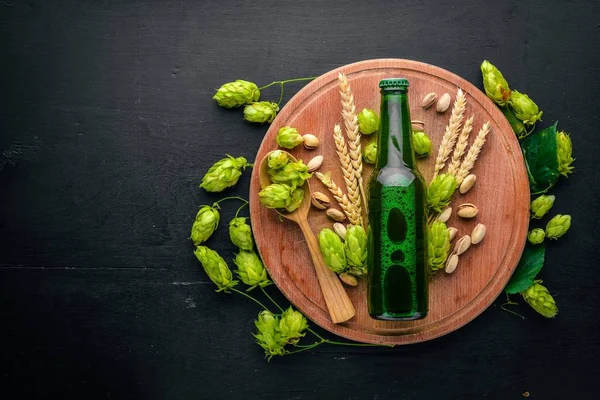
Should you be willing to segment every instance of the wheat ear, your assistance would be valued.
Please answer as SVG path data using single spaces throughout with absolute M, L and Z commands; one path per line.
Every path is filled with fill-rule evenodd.
M 489 121 L 482 126 L 475 140 L 469 149 L 456 175 L 457 181 L 459 185 L 466 177 L 474 166 L 475 163 L 482 148 L 486 141 L 486 138 L 491 129 Z
M 445 165 L 448 158 L 453 150 L 460 132 L 460 128 L 463 118 L 466 105 L 466 99 L 462 90 L 459 87 L 448 124 L 445 129 L 442 141 L 439 146 L 435 164 L 433 178 L 435 178 Z
M 461 164 L 461 159 L 464 155 L 468 145 L 468 141 L 473 125 L 474 117 L 473 115 L 466 120 L 464 124 L 461 132 L 457 140 L 447 172 L 448 174 L 456 176 Z
M 339 204 L 342 209 L 348 218 L 349 222 L 354 225 L 362 225 L 362 217 L 358 211 L 354 206 L 348 199 L 347 195 L 339 188 L 331 178 L 330 172 L 323 174 L 319 172 L 314 173 L 318 179 L 325 185 Z
M 334 127 L 334 140 L 336 147 L 336 151 L 338 155 L 346 186 L 349 201 L 355 206 L 359 214 L 361 215 L 361 199 L 359 191 L 358 181 L 351 163 L 351 161 L 346 143 L 340 125 L 336 124 Z
M 362 174 L 363 167 L 362 160 L 362 154 L 358 121 L 353 94 L 346 76 L 341 71 L 338 75 L 340 96 L 341 96 L 342 114 L 348 140 L 349 153 L 351 164 L 357 179 L 360 192 L 366 212 L 367 201 L 363 183 Z

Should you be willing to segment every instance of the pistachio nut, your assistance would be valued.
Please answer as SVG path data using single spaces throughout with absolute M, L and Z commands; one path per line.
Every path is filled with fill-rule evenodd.
M 448 230 L 449 236 L 449 240 L 452 241 L 456 236 L 458 232 L 458 229 L 454 227 L 449 227 Z
M 435 92 L 431 92 L 424 96 L 423 100 L 422 101 L 422 106 L 425 110 L 426 109 L 428 108 L 434 104 L 437 98 L 437 94 Z
M 469 218 L 467 219 L 474 218 L 478 213 L 478 208 L 473 204 L 469 203 L 466 203 L 459 205 L 457 209 L 457 215 L 463 218 Z
M 480 223 L 475 226 L 475 227 L 472 232 L 471 237 L 471 243 L 473 244 L 477 244 L 481 242 L 485 236 L 486 234 L 487 229 L 485 225 Z
M 471 243 L 471 237 L 468 235 L 464 235 L 459 239 L 455 245 L 454 253 L 458 254 L 456 255 L 460 255 L 462 254 L 470 247 Z
M 417 131 L 421 132 L 424 131 L 425 127 L 425 123 L 423 121 L 417 120 L 412 120 L 411 123 L 411 127 L 412 131 Z
M 345 214 L 341 211 L 337 209 L 333 208 L 328 208 L 326 211 L 327 216 L 328 216 L 335 221 L 336 221 L 340 222 L 345 220 L 346 218 Z
M 449 274 L 454 272 L 457 266 L 459 261 L 459 257 L 456 253 L 452 253 L 448 258 L 445 265 L 445 272 Z
M 347 273 L 343 273 L 339 275 L 340 280 L 347 285 L 350 286 L 354 287 L 358 285 L 358 281 L 356 277 L 353 275 Z
M 333 229 L 336 234 L 343 240 L 345 239 L 347 231 L 346 227 L 341 223 L 337 222 L 333 224 Z
M 476 175 L 474 174 L 470 174 L 465 177 L 459 188 L 459 193 L 463 194 L 467 193 L 474 185 L 476 180 Z
M 443 113 L 448 109 L 450 105 L 451 99 L 450 95 L 448 93 L 444 93 L 439 99 L 437 102 L 436 107 L 437 112 L 442 113 Z
M 305 148 L 311 150 L 316 149 L 319 145 L 320 141 L 319 140 L 315 135 L 309 134 L 305 134 L 301 137 L 303 137 L 303 141 L 304 145 Z
M 313 172 L 320 168 L 323 163 L 324 159 L 325 158 L 321 155 L 317 155 L 310 160 L 307 165 L 308 169 L 308 172 Z
M 313 192 L 311 195 L 311 202 L 314 207 L 321 210 L 324 210 L 328 208 L 330 204 L 330 200 L 328 196 L 320 192 Z
M 452 207 L 446 207 L 442 212 L 437 218 L 437 220 L 444 223 L 448 221 L 452 213 Z

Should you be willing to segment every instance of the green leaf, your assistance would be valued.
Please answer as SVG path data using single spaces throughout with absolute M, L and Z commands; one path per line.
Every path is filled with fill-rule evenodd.
M 545 255 L 545 249 L 544 244 L 533 245 L 529 243 L 527 243 L 515 272 L 505 288 L 506 293 L 511 294 L 519 293 L 530 287 L 534 282 L 536 276 L 543 266 Z
M 558 168 L 556 133 L 557 121 L 555 124 L 527 137 L 521 144 L 522 150 L 526 161 L 532 194 L 544 193 L 554 185 L 558 179 L 559 175 Z
M 500 108 L 505 117 L 510 124 L 514 132 L 519 139 L 523 139 L 527 134 L 526 128 L 522 121 L 517 118 L 513 110 L 508 107 L 509 106 L 500 107 Z

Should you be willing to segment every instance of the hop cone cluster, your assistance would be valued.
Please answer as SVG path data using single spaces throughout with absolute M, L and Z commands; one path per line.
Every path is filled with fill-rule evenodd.
M 535 228 L 529 232 L 527 237 L 529 242 L 534 245 L 539 244 L 543 242 L 545 238 L 545 233 L 543 229 L 539 228 Z
M 281 169 L 291 160 L 286 152 L 279 150 L 275 150 L 269 154 L 267 162 L 269 169 L 274 170 Z
M 560 174 L 566 177 L 573 172 L 574 168 L 572 164 L 574 160 L 572 157 L 572 145 L 571 140 L 568 134 L 563 131 L 557 133 L 557 150 L 558 166 L 558 170 Z
M 308 171 L 308 167 L 304 164 L 302 160 L 297 160 L 299 161 L 286 163 L 283 167 L 276 169 L 269 169 L 268 172 L 273 183 L 285 184 L 289 186 L 293 189 L 295 189 L 302 186 L 306 180 L 310 178 L 313 174 Z
M 546 287 L 541 284 L 542 280 L 536 280 L 535 283 L 526 290 L 521 293 L 525 301 L 538 313 L 547 318 L 554 318 L 559 311 L 553 298 Z
M 276 136 L 276 143 L 281 147 L 288 149 L 292 149 L 303 142 L 303 138 L 296 128 L 285 126 L 280 128 Z
M 487 96 L 500 106 L 505 106 L 511 96 L 511 92 L 507 82 L 500 71 L 492 64 L 485 59 L 481 65 L 481 70 L 483 78 L 484 89 Z
M 436 220 L 430 227 L 428 231 L 428 262 L 431 272 L 434 272 L 444 267 L 445 263 L 450 251 L 450 238 L 448 229 L 445 223 Z
M 221 86 L 213 97 L 221 107 L 230 108 L 238 107 L 243 105 L 258 101 L 261 92 L 255 83 L 243 80 L 235 80 L 237 81 L 227 83 Z
M 251 251 L 253 248 L 253 240 L 252 233 L 250 225 L 246 223 L 247 218 L 243 217 L 236 217 L 231 220 L 229 226 L 229 233 L 232 243 L 242 250 Z
M 285 345 L 297 343 L 299 339 L 305 335 L 303 332 L 308 328 L 306 318 L 299 312 L 294 310 L 290 307 L 279 317 L 268 311 L 261 311 L 255 321 L 257 332 L 254 336 L 258 344 L 264 349 L 267 360 L 270 360 L 273 356 L 286 354 Z
M 238 284 L 238 281 L 233 279 L 232 273 L 227 264 L 218 253 L 204 246 L 198 246 L 193 252 L 202 265 L 203 268 L 211 280 L 217 287 L 217 292 L 223 291 L 226 292 Z
M 341 240 L 341 238 L 332 230 L 327 228 L 321 230 L 318 236 L 320 249 L 326 264 L 334 272 L 338 273 L 343 273 L 346 269 L 348 265 L 346 257 L 344 245 Z
M 423 158 L 429 155 L 432 147 L 432 143 L 430 139 L 425 132 L 419 131 L 414 131 L 413 134 L 413 146 L 415 154 L 418 158 Z
M 372 109 L 364 108 L 358 115 L 359 130 L 363 134 L 367 135 L 371 134 L 375 132 L 379 129 L 379 117 L 377 113 Z
M 226 157 L 216 162 L 203 177 L 200 186 L 209 192 L 221 192 L 227 188 L 235 185 L 238 181 L 242 173 L 242 169 L 244 169 L 249 165 L 244 157 L 235 158 L 229 155 Z
M 282 208 L 286 208 L 292 204 L 292 195 L 293 191 L 290 186 L 283 184 L 278 184 L 274 183 L 274 184 L 269 185 L 259 192 L 259 200 L 265 207 L 273 209 Z
M 452 175 L 446 174 L 440 174 L 433 179 L 430 184 L 427 191 L 427 201 L 429 208 L 439 213 L 449 204 L 452 196 L 458 186 L 456 178 Z
M 552 207 L 554 203 L 555 199 L 555 195 L 541 195 L 532 201 L 530 206 L 531 214 L 531 218 L 540 219 L 547 214 L 547 213 Z
M 201 207 L 196 216 L 193 225 L 192 225 L 190 238 L 196 246 L 208 240 L 217 228 L 219 223 L 220 217 L 218 207 L 215 203 L 212 208 L 207 205 Z
M 376 141 L 372 141 L 366 145 L 363 151 L 363 160 L 368 164 L 375 164 L 377 157 L 377 143 Z
M 271 102 L 264 101 L 260 102 L 254 102 L 245 106 L 243 111 L 244 119 L 250 122 L 255 123 L 271 123 L 274 119 L 276 115 L 279 110 L 279 106 L 275 103 Z
M 519 92 L 514 89 L 511 94 L 509 103 L 514 112 L 516 117 L 520 120 L 527 125 L 532 125 L 541 119 L 543 112 L 539 110 L 537 104 L 530 99 L 528 95 Z
M 235 255 L 234 263 L 238 268 L 236 272 L 243 283 L 249 286 L 247 292 L 257 287 L 266 287 L 272 283 L 269 279 L 265 268 L 262 262 L 256 253 L 252 251 L 241 251 Z
M 363 227 L 359 225 L 352 225 L 347 230 L 344 243 L 344 246 L 347 263 L 350 268 L 348 272 L 353 275 L 360 276 L 365 275 L 367 271 L 367 235 Z
M 564 215 L 558 214 L 550 220 L 546 226 L 545 233 L 546 237 L 550 239 L 557 239 L 563 236 L 569 229 L 571 225 L 571 217 L 568 215 Z

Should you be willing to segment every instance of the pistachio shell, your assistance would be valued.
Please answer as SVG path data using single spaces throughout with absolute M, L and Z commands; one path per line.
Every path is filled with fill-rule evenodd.
M 452 207 L 446 207 L 442 212 L 437 218 L 437 220 L 444 223 L 448 221 L 452 213 Z
M 459 205 L 457 209 L 457 215 L 463 218 L 473 218 L 478 214 L 478 210 L 476 206 L 473 204 L 469 203 L 465 203 L 460 205 Z
M 472 232 L 471 239 L 472 244 L 477 244 L 481 242 L 485 236 L 486 234 L 487 229 L 485 225 L 480 223 L 476 225 Z
M 470 247 L 471 243 L 471 237 L 468 235 L 464 235 L 457 241 L 455 247 L 454 251 L 457 255 L 461 255 L 462 254 Z
M 412 131 L 416 131 L 423 132 L 425 128 L 425 124 L 423 121 L 417 120 L 412 120 L 411 123 L 411 127 Z
M 308 171 L 309 172 L 313 172 L 320 168 L 323 163 L 324 159 L 325 158 L 321 155 L 317 155 L 310 160 L 307 165 Z
M 318 209 L 323 210 L 330 206 L 330 200 L 328 196 L 320 192 L 313 192 L 311 195 L 311 202 L 314 207 Z
M 458 229 L 454 227 L 449 227 L 448 230 L 449 236 L 449 240 L 452 241 L 456 236 L 458 232 Z
M 446 262 L 445 268 L 445 272 L 449 274 L 455 271 L 459 261 L 459 256 L 455 253 L 451 253 Z
M 437 112 L 442 113 L 446 111 L 448 109 L 450 105 L 451 99 L 450 95 L 448 93 L 444 93 L 439 99 L 437 102 L 436 107 Z
M 434 92 L 433 92 L 426 94 L 422 101 L 422 106 L 425 110 L 426 109 L 433 105 L 435 102 L 437 98 L 437 94 Z
M 347 231 L 346 227 L 341 223 L 337 222 L 333 224 L 333 229 L 336 234 L 343 240 L 345 239 Z
M 326 210 L 326 214 L 332 219 L 339 222 L 344 221 L 346 218 L 345 214 L 341 211 L 337 209 L 333 208 L 329 208 Z
M 358 281 L 356 277 L 353 275 L 347 273 L 343 273 L 339 275 L 341 281 L 347 285 L 350 286 L 354 287 L 358 285 Z
M 305 134 L 302 136 L 303 138 L 304 147 L 310 150 L 315 149 L 319 146 L 320 141 L 319 140 L 315 135 L 309 134 Z
M 465 177 L 459 188 L 460 193 L 463 194 L 467 193 L 474 185 L 476 180 L 476 175 L 474 174 L 470 174 Z

